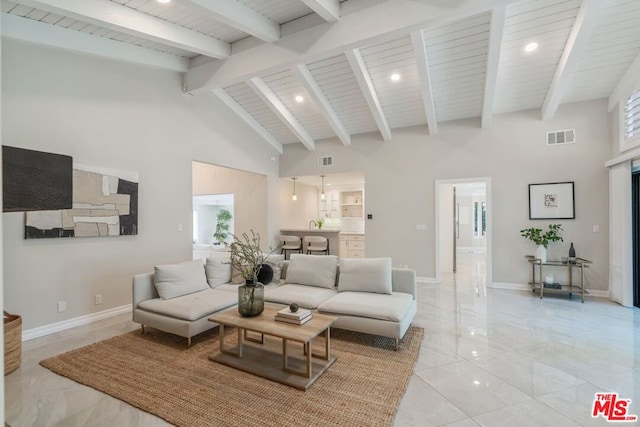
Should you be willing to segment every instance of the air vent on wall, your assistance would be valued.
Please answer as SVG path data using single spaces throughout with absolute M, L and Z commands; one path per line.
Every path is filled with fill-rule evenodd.
M 557 131 L 547 132 L 547 145 L 558 145 L 562 144 L 575 143 L 575 129 L 569 129 L 567 130 L 563 130 Z
M 333 164 L 333 157 L 331 156 L 326 156 L 322 157 L 319 157 L 318 160 L 318 166 L 321 167 L 325 167 L 332 166 Z

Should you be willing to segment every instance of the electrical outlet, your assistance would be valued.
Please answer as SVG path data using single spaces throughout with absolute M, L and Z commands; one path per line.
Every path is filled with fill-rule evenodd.
M 58 312 L 60 313 L 66 311 L 66 301 L 62 301 L 58 302 Z
M 102 304 L 102 295 L 100 294 L 96 294 L 95 296 L 94 303 L 95 305 L 99 305 Z

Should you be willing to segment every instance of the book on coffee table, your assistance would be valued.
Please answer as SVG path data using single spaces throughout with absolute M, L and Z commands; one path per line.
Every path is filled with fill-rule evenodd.
M 299 325 L 301 325 L 307 322 L 312 319 L 312 315 L 309 311 L 308 315 L 299 319 L 285 317 L 278 314 L 277 313 L 274 320 L 278 321 Z
M 280 317 L 292 319 L 299 320 L 308 316 L 311 315 L 311 311 L 307 309 L 299 308 L 296 312 L 292 312 L 289 307 L 285 307 L 276 313 L 276 317 Z

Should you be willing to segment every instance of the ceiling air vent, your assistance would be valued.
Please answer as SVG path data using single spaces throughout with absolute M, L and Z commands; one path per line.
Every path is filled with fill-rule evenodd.
M 331 156 L 326 156 L 322 157 L 319 157 L 318 160 L 318 166 L 321 167 L 325 167 L 332 166 L 333 164 L 333 157 Z
M 557 131 L 547 132 L 547 145 L 558 145 L 562 144 L 575 143 L 575 129 L 570 129 L 568 130 L 563 130 Z

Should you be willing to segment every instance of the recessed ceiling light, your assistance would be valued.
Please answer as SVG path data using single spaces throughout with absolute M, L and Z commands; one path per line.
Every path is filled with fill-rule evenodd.
M 524 48 L 525 52 L 531 53 L 532 52 L 538 49 L 538 43 L 536 42 L 530 42 L 532 43 L 528 43 Z
M 399 81 L 401 77 L 400 74 L 396 73 L 395 73 L 390 76 L 390 79 L 395 82 Z
M 172 0 L 158 0 L 158 2 L 163 3 L 168 3 Z
M 295 97 L 295 101 L 299 103 L 302 103 L 304 101 L 304 97 L 300 95 L 296 95 Z

